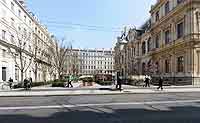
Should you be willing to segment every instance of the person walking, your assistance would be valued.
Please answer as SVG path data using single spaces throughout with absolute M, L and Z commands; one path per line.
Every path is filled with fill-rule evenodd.
M 146 83 L 145 87 L 150 87 L 150 80 L 148 76 L 146 76 L 146 81 L 145 79 Z
M 159 80 L 159 85 L 157 89 L 159 90 L 161 88 L 162 91 L 163 89 L 163 77 L 160 77 Z
M 72 83 L 73 79 L 72 75 L 69 75 L 69 78 L 67 87 L 69 88 L 69 85 L 72 89 L 73 87 Z
M 26 77 L 24 80 L 24 89 L 27 90 L 28 90 L 28 79 Z
M 32 86 L 32 78 L 30 76 L 29 80 L 30 84 L 30 89 Z
M 121 89 L 122 84 L 119 76 L 119 72 L 117 72 L 117 82 L 116 89 L 120 90 L 121 91 L 122 91 L 122 87 Z
M 9 86 L 11 90 L 12 88 L 13 80 L 10 76 L 9 82 Z

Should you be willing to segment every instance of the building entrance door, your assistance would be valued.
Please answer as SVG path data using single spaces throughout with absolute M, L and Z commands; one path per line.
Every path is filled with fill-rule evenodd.
M 6 67 L 2 67 L 2 80 L 5 81 L 6 81 Z

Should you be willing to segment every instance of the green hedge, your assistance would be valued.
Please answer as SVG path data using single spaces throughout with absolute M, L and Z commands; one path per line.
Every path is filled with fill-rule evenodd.
M 57 80 L 52 81 L 52 83 L 57 82 L 66 82 L 68 80 L 66 79 L 61 80 L 55 79 Z
M 52 84 L 52 87 L 64 87 L 64 82 L 66 82 L 66 80 L 54 80 L 54 81 L 40 82 L 34 82 L 32 83 L 32 87 L 34 87 L 46 85 Z M 23 88 L 23 83 L 19 83 L 13 86 L 14 89 L 19 88 Z
M 51 82 L 33 82 L 31 86 L 34 87 L 46 85 L 53 83 Z M 23 83 L 19 83 L 13 86 L 14 89 L 19 88 L 23 88 Z
M 52 87 L 64 87 L 64 82 L 54 82 L 56 83 L 52 83 Z
M 23 88 L 23 84 L 21 83 L 19 83 L 15 85 L 14 84 L 13 89 L 22 88 Z

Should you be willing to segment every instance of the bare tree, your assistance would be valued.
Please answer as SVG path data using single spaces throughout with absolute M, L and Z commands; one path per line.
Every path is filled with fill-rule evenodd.
M 47 53 L 46 48 L 44 48 L 40 46 L 40 41 L 42 40 L 38 40 L 40 39 L 36 36 L 38 35 L 33 34 L 35 35 L 32 46 L 33 48 L 33 61 L 32 70 L 34 74 L 35 80 L 36 82 L 38 77 L 37 75 L 38 75 L 39 66 L 41 65 L 42 67 L 45 65 L 43 65 L 44 63 L 43 62 L 45 59 L 47 55 Z M 44 71 L 43 70 L 46 72 L 46 68 L 45 70 L 43 69 L 40 70 Z M 47 67 L 44 67 L 45 68 Z
M 58 75 L 58 79 L 61 80 L 62 78 L 63 73 L 64 75 L 64 70 L 66 58 L 67 53 L 69 48 L 67 47 L 66 47 L 65 43 L 65 39 L 63 39 L 60 41 L 54 38 L 53 42 L 52 40 L 52 45 L 50 46 L 49 51 L 51 55 L 52 64 L 53 66 L 51 67 L 55 68 Z
M 14 60 L 16 67 L 20 70 L 21 80 L 22 82 L 24 78 L 24 73 L 26 73 L 26 72 L 30 66 L 32 62 L 33 55 L 32 54 L 32 49 L 30 45 L 31 41 L 31 31 L 28 32 L 26 29 L 26 28 L 21 29 L 21 27 L 18 27 L 18 29 L 14 28 L 16 29 L 9 30 L 9 32 L 13 38 L 11 41 L 12 45 L 11 43 L 7 48 Z
M 71 52 L 70 50 L 71 53 L 70 54 L 69 67 L 67 67 L 71 70 L 69 70 L 71 74 L 76 75 L 78 75 L 79 71 L 79 68 L 80 60 L 78 56 L 78 53 L 77 52 L 73 52 L 71 48 Z

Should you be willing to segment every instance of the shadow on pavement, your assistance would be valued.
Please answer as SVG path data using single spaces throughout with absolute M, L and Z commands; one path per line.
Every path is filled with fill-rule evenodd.
M 188 106 L 182 106 L 180 107 L 167 107 L 170 109 L 167 111 L 154 110 L 142 109 L 114 109 L 110 107 L 86 107 L 67 109 L 58 110 L 58 112 L 46 117 L 34 117 L 26 114 L 28 113 L 25 113 L 30 111 L 24 111 L 24 115 L 20 115 L 14 114 L 10 115 L 8 114 L 0 115 L 0 123 L 199 123 L 200 121 L 200 107 Z M 112 109 L 112 112 L 106 112 L 106 109 Z M 41 110 L 34 110 L 30 112 L 36 112 Z M 17 113 L 18 111 L 14 112 Z

